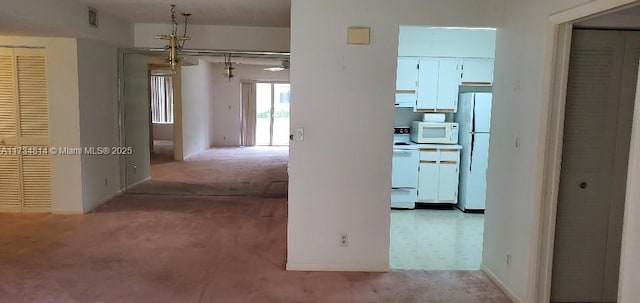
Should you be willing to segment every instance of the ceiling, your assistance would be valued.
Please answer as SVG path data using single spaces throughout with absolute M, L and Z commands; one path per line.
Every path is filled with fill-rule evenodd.
M 104 11 L 116 16 L 123 18 L 134 23 L 170 23 L 170 4 L 176 4 L 177 13 L 188 12 L 193 14 L 189 22 L 194 24 L 213 25 L 253 26 L 274 27 L 290 27 L 290 0 L 79 0 L 88 4 L 99 11 Z

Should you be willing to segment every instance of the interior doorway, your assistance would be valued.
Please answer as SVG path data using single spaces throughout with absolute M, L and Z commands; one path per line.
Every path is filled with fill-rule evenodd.
M 628 162 L 640 50 L 640 32 L 633 31 L 580 29 L 578 23 L 573 32 L 565 114 L 564 140 L 556 222 L 551 302 L 615 302 L 617 297 L 622 235 L 622 221 L 624 213 Z M 607 123 L 593 123 L 599 121 Z
M 637 235 L 627 227 L 636 219 L 629 213 L 635 211 L 627 201 L 634 201 L 632 178 L 638 170 L 627 161 L 637 153 L 638 111 L 637 82 L 640 47 L 634 32 L 620 32 L 620 30 L 637 30 L 640 26 L 628 20 L 639 20 L 640 8 L 610 3 L 602 4 L 589 3 L 550 17 L 550 21 L 557 25 L 554 59 L 549 61 L 555 69 L 551 75 L 553 92 L 552 96 L 549 138 L 545 171 L 545 195 L 542 227 L 541 266 L 537 295 L 541 302 L 633 302 L 638 294 L 632 278 L 636 274 L 624 269 L 634 263 L 629 256 L 635 253 L 633 243 Z
M 490 144 L 493 74 L 496 34 L 496 29 L 444 28 L 420 26 L 400 26 L 399 32 L 392 167 L 390 243 L 390 265 L 391 269 L 426 270 L 481 270 L 485 212 L 486 205 L 486 174 Z

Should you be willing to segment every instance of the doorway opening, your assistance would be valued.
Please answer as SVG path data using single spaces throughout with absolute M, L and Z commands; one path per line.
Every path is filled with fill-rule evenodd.
M 131 146 L 134 153 L 122 156 L 123 177 L 128 193 L 137 194 L 194 196 L 256 196 L 280 198 L 288 196 L 288 148 L 276 145 L 287 145 L 289 130 L 289 99 L 288 70 L 273 72 L 264 69 L 281 63 L 281 59 L 264 59 L 234 58 L 235 76 L 230 79 L 224 76 L 224 58 L 205 55 L 189 58 L 174 71 L 158 62 L 161 58 L 139 53 L 123 53 L 121 110 L 123 146 Z M 242 144 L 243 131 L 244 81 L 270 85 L 269 114 L 271 118 L 267 129 L 271 146 L 244 148 Z M 258 119 L 254 110 L 253 120 Z
M 401 26 L 399 30 L 399 48 L 398 52 L 392 168 L 390 252 L 390 268 L 395 269 L 426 270 L 480 270 L 482 258 L 486 181 L 490 137 L 493 73 L 496 33 L 495 29 L 421 27 L 417 26 Z
M 586 4 L 550 18 L 558 27 L 554 58 L 557 62 L 552 76 L 553 82 L 549 138 L 545 168 L 546 184 L 542 227 L 541 268 L 539 275 L 538 293 L 540 302 L 625 302 L 634 300 L 635 286 L 630 284 L 630 271 L 624 269 L 633 261 L 626 258 L 634 249 L 628 242 L 633 232 L 626 228 L 634 219 L 627 202 L 636 199 L 630 182 L 637 171 L 630 163 L 637 151 L 638 101 L 638 66 L 640 58 L 639 11 L 639 6 L 623 6 Z
M 256 146 L 289 146 L 290 121 L 290 84 L 286 83 L 264 83 L 260 82 L 256 84 L 256 123 L 255 127 L 256 141 Z

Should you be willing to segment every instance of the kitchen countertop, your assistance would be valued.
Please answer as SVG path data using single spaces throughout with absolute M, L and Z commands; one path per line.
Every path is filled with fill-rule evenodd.
M 408 144 L 410 145 L 393 145 L 393 149 L 400 150 L 409 150 L 430 149 L 454 149 L 461 150 L 462 146 L 461 145 L 453 144 L 417 144 L 412 142 Z

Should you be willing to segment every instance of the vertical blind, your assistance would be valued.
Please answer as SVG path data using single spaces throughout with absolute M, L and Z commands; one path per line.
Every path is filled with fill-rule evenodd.
M 151 75 L 151 100 L 152 122 L 155 123 L 173 123 L 173 96 L 172 77 L 164 75 Z

